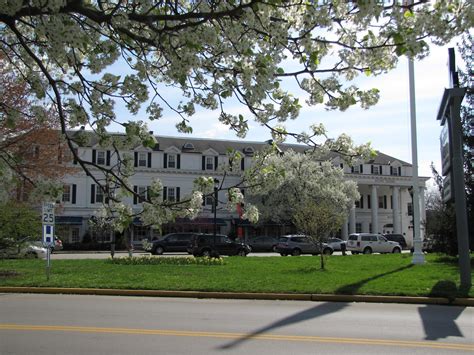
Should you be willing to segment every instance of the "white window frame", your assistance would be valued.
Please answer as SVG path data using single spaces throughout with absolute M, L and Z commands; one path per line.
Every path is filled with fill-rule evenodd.
M 167 190 L 167 201 L 170 202 L 177 202 L 176 199 L 177 198 L 176 193 L 176 187 L 168 187 Z
M 137 163 L 138 167 L 147 167 L 148 163 L 148 156 L 147 152 L 138 152 L 138 159 Z
M 177 154 L 168 154 L 167 159 L 167 167 L 170 168 L 175 169 L 177 166 Z
M 95 203 L 104 203 L 105 199 L 104 198 L 104 193 L 99 185 L 96 184 L 95 191 Z
M 205 170 L 215 170 L 214 164 L 215 162 L 215 157 L 213 156 L 206 156 L 205 159 Z
M 63 203 L 71 203 L 72 197 L 72 186 L 68 184 L 64 185 L 63 186 L 63 192 L 62 197 L 61 199 Z M 65 198 L 66 197 L 68 198 Z
M 96 164 L 99 165 L 105 166 L 106 164 L 106 158 L 107 156 L 106 151 L 102 150 L 97 150 L 96 153 Z

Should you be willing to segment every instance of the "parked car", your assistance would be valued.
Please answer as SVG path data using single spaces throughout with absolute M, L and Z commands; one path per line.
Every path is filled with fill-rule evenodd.
M 0 258 L 40 258 L 44 259 L 47 255 L 47 249 L 33 244 L 34 243 L 25 243 L 21 244 L 7 247 L 0 250 Z
M 63 250 L 63 245 L 62 240 L 57 237 L 54 237 L 54 245 L 50 247 L 50 252 L 51 254 L 56 251 L 61 250 Z M 42 238 L 38 238 L 33 241 L 32 244 L 39 247 L 45 247 L 43 244 Z
M 280 238 L 276 248 L 278 253 L 282 256 L 292 255 L 293 256 L 298 256 L 302 254 L 309 254 L 316 255 L 321 253 L 321 248 L 308 237 L 304 235 L 287 235 Z M 323 254 L 328 255 L 333 254 L 333 249 L 327 244 L 323 242 L 322 250 Z
M 401 234 L 386 234 L 382 235 L 388 240 L 391 241 L 398 242 L 402 248 L 403 250 L 408 249 L 408 246 L 405 237 Z
M 190 243 L 192 237 L 195 233 L 171 233 L 166 235 L 161 239 L 152 241 L 151 252 L 154 255 L 160 255 L 166 252 L 188 252 L 188 247 Z
M 254 237 L 248 238 L 247 243 L 250 247 L 252 252 L 276 252 L 276 246 L 278 243 L 278 238 L 270 236 L 258 236 Z
M 346 241 L 339 238 L 329 238 L 326 243 L 335 251 L 341 251 L 343 247 L 342 244 L 346 245 Z
M 228 236 L 219 234 L 215 235 L 211 234 L 195 234 L 192 238 L 189 247 L 189 251 L 195 256 L 208 256 L 231 255 L 246 256 L 251 250 L 247 244 L 236 241 L 232 241 Z
M 362 233 L 357 233 L 349 235 L 347 243 L 347 250 L 354 254 L 364 253 L 365 254 L 370 254 L 374 252 L 381 253 L 401 253 L 402 248 L 398 242 L 388 241 L 385 237 L 380 234 Z

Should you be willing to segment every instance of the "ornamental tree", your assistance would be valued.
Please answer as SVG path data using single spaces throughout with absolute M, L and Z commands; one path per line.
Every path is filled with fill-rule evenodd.
M 59 123 L 52 109 L 44 110 L 45 107 L 31 97 L 29 88 L 26 82 L 7 69 L 6 63 L 0 52 L 0 177 L 1 190 L 0 203 L 5 203 L 8 199 L 25 200 L 26 196 L 32 197 L 55 190 L 54 196 L 60 192 L 60 187 L 53 188 L 56 181 L 66 174 L 76 170 L 67 166 L 72 159 L 72 155 L 65 142 L 58 130 Z M 38 111 L 46 112 L 45 116 L 37 115 Z
M 359 150 L 339 139 L 340 146 L 327 139 L 325 129 L 317 124 L 308 128 L 307 132 L 293 132 L 284 126 L 286 121 L 297 118 L 301 105 L 325 105 L 327 109 L 344 110 L 353 105 L 368 108 L 376 103 L 379 95 L 376 88 L 364 90 L 349 82 L 359 75 L 377 75 L 393 68 L 401 54 L 422 59 L 429 51 L 426 40 L 430 39 L 436 44 L 444 44 L 473 25 L 473 9 L 468 0 L 444 1 L 350 1 L 250 0 L 174 1 L 36 0 L 17 1 L 0 0 L 0 50 L 9 63 L 7 68 L 26 81 L 38 99 L 51 101 L 57 112 L 61 131 L 80 166 L 100 185 L 113 203 L 121 203 L 116 187 L 129 194 L 135 194 L 127 179 L 130 171 L 127 161 L 119 154 L 119 148 L 154 145 L 153 140 L 146 126 L 146 121 L 160 119 L 165 111 L 175 116 L 177 130 L 192 133 L 193 115 L 199 109 L 218 111 L 220 121 L 236 132 L 239 137 L 244 137 L 252 121 L 269 129 L 275 141 L 280 142 L 289 136 L 313 147 L 324 146 L 350 156 Z M 87 125 L 96 132 L 102 145 L 116 149 L 119 162 L 114 168 L 106 169 L 78 157 L 73 148 L 81 143 L 66 134 L 67 129 Z M 120 139 L 108 133 L 108 127 L 113 123 L 123 126 L 127 139 Z M 117 117 L 115 109 L 119 104 L 124 106 L 132 116 L 139 115 L 141 119 Z M 99 179 L 90 169 L 100 169 L 107 178 Z M 228 110 L 237 103 L 242 106 L 236 115 Z M 37 116 L 45 115 L 44 110 L 38 110 Z
M 252 198 L 259 210 L 261 218 L 277 222 L 292 222 L 300 233 L 307 235 L 323 251 L 322 244 L 332 232 L 337 232 L 341 227 L 354 201 L 360 198 L 355 181 L 346 180 L 342 169 L 333 165 L 327 160 L 321 161 L 322 157 L 313 153 L 297 153 L 290 150 L 279 156 L 273 156 L 266 159 L 258 168 L 260 172 L 253 181 L 255 185 L 250 191 Z M 321 254 L 321 267 L 324 268 L 324 260 Z

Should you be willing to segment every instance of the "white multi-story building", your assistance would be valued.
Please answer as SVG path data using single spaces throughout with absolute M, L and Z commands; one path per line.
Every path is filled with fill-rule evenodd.
M 238 183 L 242 172 L 251 166 L 254 152 L 267 146 L 267 142 L 229 141 L 225 140 L 167 137 L 155 136 L 157 143 L 153 149 L 138 147 L 128 153 L 134 158 L 135 173 L 130 180 L 136 193 L 145 194 L 153 178 L 158 178 L 162 181 L 164 188 L 163 196 L 168 200 L 179 200 L 191 193 L 194 180 L 200 176 L 211 176 L 222 182 L 223 176 L 222 167 L 228 164 L 228 150 L 232 149 L 241 153 L 240 168 L 226 173 L 224 187 Z M 375 159 L 353 166 L 345 166 L 341 159 L 336 156 L 332 159 L 333 163 L 343 168 L 347 178 L 357 182 L 361 198 L 348 213 L 347 221 L 341 226 L 340 236 L 346 239 L 349 233 L 362 232 L 395 233 L 404 235 L 409 245 L 412 245 L 413 236 L 411 223 L 412 197 L 410 193 L 412 181 L 412 165 L 379 152 Z M 226 200 L 225 192 L 220 190 L 218 198 L 217 219 L 214 221 L 213 197 L 205 199 L 202 213 L 194 220 L 180 219 L 163 227 L 161 231 L 152 230 L 147 227 L 143 227 L 137 218 L 127 232 L 133 242 L 138 242 L 146 238 L 150 239 L 171 231 L 212 232 L 216 222 L 219 233 L 235 235 L 237 227 L 241 227 L 245 236 L 256 235 L 272 235 L 276 236 L 294 231 L 294 227 L 278 225 L 269 221 L 260 221 L 257 226 L 239 219 L 237 212 L 230 212 L 225 208 Z M 76 175 L 64 177 L 64 192 L 56 222 L 58 235 L 66 242 L 73 243 L 80 242 L 89 230 L 89 221 L 104 200 L 104 195 L 91 178 L 79 169 Z M 76 147 L 81 159 L 93 162 L 99 166 L 110 167 L 116 163 L 116 156 L 113 150 L 101 147 L 93 135 L 89 133 L 89 143 Z M 424 189 L 427 178 L 420 178 L 421 220 L 425 220 L 424 201 Z M 130 197 L 127 202 L 137 212 L 141 210 L 140 200 Z M 291 148 L 298 151 L 304 151 L 305 146 L 284 144 L 280 147 L 284 150 Z M 111 235 L 100 236 L 99 240 L 105 242 L 110 241 Z M 91 169 L 92 174 L 100 175 L 99 169 Z M 69 133 L 74 135 L 77 131 Z

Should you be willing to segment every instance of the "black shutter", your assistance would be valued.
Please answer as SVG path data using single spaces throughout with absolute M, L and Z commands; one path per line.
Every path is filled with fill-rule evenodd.
M 180 187 L 176 187 L 176 201 L 179 202 L 180 200 Z
M 371 195 L 367 195 L 368 209 L 371 209 Z
M 393 195 L 391 195 L 390 198 L 391 206 L 392 211 L 393 209 Z
M 134 167 L 138 167 L 138 152 L 134 152 Z
M 218 191 L 214 194 L 215 202 L 215 206 L 218 206 L 219 202 L 218 195 Z
M 360 208 L 363 209 L 364 207 L 364 202 L 363 195 L 361 195 L 360 202 Z
M 111 155 L 109 149 L 106 153 L 106 165 L 109 166 L 110 166 L 110 159 Z
M 148 152 L 148 160 L 147 164 L 148 168 L 151 168 L 152 166 L 152 153 L 150 152 Z
M 95 186 L 96 188 L 95 184 L 92 184 L 91 187 L 91 204 L 94 204 L 95 202 Z
M 217 170 L 218 164 L 218 156 L 216 156 L 214 160 L 214 170 Z
M 398 176 L 401 176 L 401 167 L 398 167 Z
M 134 184 L 133 189 L 134 193 L 133 200 L 133 204 L 137 204 L 138 202 L 138 198 L 136 194 L 138 193 L 138 186 L 135 186 Z
M 181 166 L 180 159 L 181 161 L 180 157 L 180 154 L 177 154 L 177 169 L 180 169 L 181 167 Z
M 76 204 L 76 196 L 77 188 L 76 184 L 72 184 L 72 204 Z
M 387 197 L 388 196 L 384 195 L 384 202 L 383 200 L 384 204 L 384 209 L 387 209 Z
M 355 167 L 351 166 L 351 173 L 354 173 L 354 168 Z
M 361 163 L 360 168 L 360 172 L 362 175 L 363 171 L 363 166 Z
M 206 160 L 205 162 L 206 158 L 205 156 L 202 156 L 202 170 L 205 170 L 206 166 L 205 167 Z
M 76 156 L 77 154 L 78 156 L 78 149 L 74 149 L 74 153 L 76 154 L 73 154 L 73 164 L 75 165 L 79 164 L 78 163 Z
M 371 174 L 374 174 L 374 167 L 375 166 L 371 165 Z
M 166 169 L 168 166 L 168 154 L 166 153 L 164 153 L 163 167 Z
M 241 169 L 242 171 L 245 170 L 245 158 L 241 158 Z
M 92 163 L 95 164 L 96 162 L 96 150 L 92 150 Z
M 167 188 L 165 185 L 163 188 L 163 201 L 166 201 L 167 199 Z
M 393 168 L 394 167 L 390 166 L 390 175 L 393 175 Z

